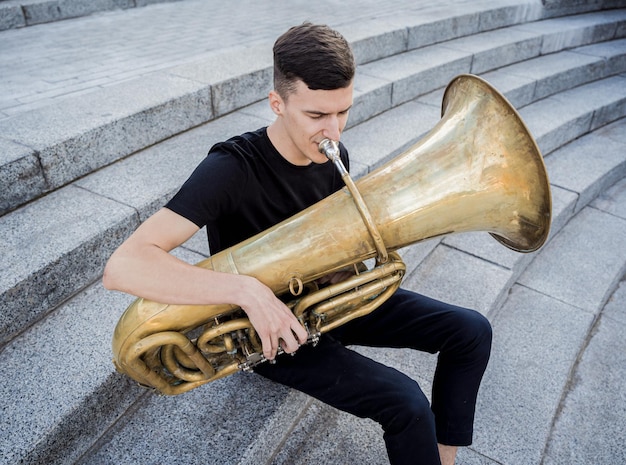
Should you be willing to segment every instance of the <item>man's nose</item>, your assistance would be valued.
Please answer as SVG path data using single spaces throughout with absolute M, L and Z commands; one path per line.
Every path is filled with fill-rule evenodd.
M 323 131 L 323 135 L 327 138 L 335 141 L 339 141 L 341 134 L 341 127 L 339 119 L 337 116 L 332 116 L 332 115 L 327 118 L 327 123 Z

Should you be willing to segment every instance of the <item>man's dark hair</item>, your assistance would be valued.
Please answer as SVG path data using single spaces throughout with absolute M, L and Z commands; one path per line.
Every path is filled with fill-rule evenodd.
M 274 88 L 283 99 L 287 98 L 290 93 L 294 91 L 296 82 L 301 79 L 311 90 L 332 90 L 347 87 L 351 82 L 355 73 L 355 64 L 353 55 L 349 44 L 341 34 L 325 25 L 316 25 L 306 22 L 301 25 L 292 27 L 277 39 L 274 45 Z

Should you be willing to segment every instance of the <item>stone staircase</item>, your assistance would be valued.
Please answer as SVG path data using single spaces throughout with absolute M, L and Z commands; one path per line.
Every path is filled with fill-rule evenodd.
M 114 371 L 109 346 L 114 325 L 133 297 L 104 290 L 100 283 L 102 268 L 110 253 L 144 220 L 170 197 L 215 141 L 270 123 L 272 115 L 263 99 L 270 87 L 271 41 L 236 47 L 191 63 L 0 121 L 1 181 L 0 253 L 1 397 L 0 463 L 199 463 L 224 464 L 387 463 L 379 426 L 344 414 L 254 375 L 238 374 L 176 397 L 155 396 Z M 618 2 L 562 7 L 558 2 L 512 1 L 464 3 L 461 12 L 441 11 L 427 15 L 404 12 L 338 27 L 353 44 L 359 64 L 350 123 L 343 139 L 351 153 L 353 177 L 358 177 L 396 156 L 433 127 L 439 119 L 443 87 L 458 73 L 476 73 L 495 85 L 519 110 L 544 155 L 552 186 L 553 220 L 550 242 L 536 254 L 519 255 L 500 246 L 486 234 L 465 234 L 426 241 L 402 250 L 409 269 L 404 286 L 429 295 L 481 311 L 494 323 L 494 352 L 479 399 L 474 446 L 461 452 L 458 464 L 562 464 L 621 463 L 625 452 L 611 443 L 624 420 L 594 413 L 600 426 L 580 432 L 579 411 L 594 412 L 590 394 L 625 408 L 617 393 L 625 378 L 624 342 L 615 328 L 624 328 L 626 248 L 626 7 Z M 409 373 L 428 392 L 435 360 L 430 354 L 356 349 Z M 192 263 L 209 254 L 203 231 L 174 253 Z M 593 369 L 599 358 L 611 369 Z

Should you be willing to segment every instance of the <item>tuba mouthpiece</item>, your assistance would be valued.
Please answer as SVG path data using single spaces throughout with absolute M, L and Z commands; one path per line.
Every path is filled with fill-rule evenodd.
M 333 141 L 329 139 L 325 139 L 320 142 L 318 147 L 320 152 L 326 156 L 329 160 L 334 161 L 339 158 L 340 154 L 337 142 Z

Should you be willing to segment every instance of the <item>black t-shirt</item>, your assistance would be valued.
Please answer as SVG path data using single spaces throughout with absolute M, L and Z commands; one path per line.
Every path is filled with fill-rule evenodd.
M 214 253 L 236 244 L 290 217 L 340 189 L 344 186 L 341 176 L 331 162 L 301 166 L 294 165 L 283 158 L 270 141 L 265 127 L 252 132 L 245 133 L 213 146 L 206 157 L 198 166 L 174 197 L 166 204 L 167 208 L 188 219 L 200 227 L 207 226 L 210 251 Z M 344 146 L 340 144 L 341 159 L 349 170 L 348 154 Z

